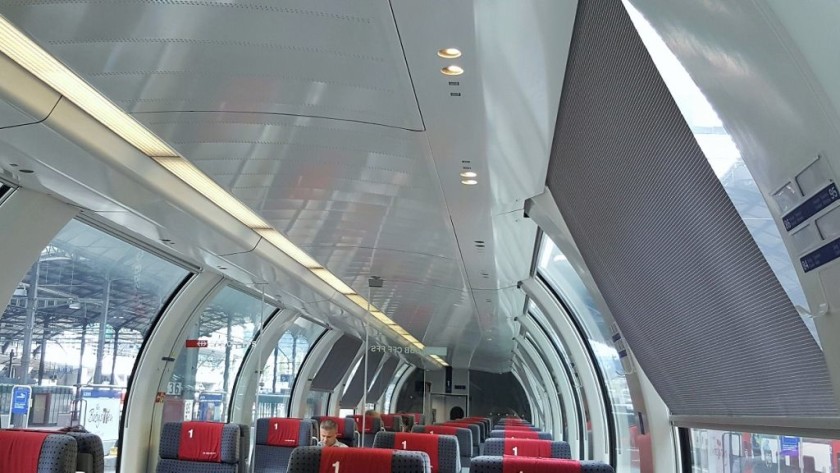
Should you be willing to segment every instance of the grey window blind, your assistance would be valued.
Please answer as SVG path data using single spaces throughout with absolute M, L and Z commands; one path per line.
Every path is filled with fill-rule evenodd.
M 391 359 L 386 360 L 368 392 L 367 398 L 369 402 L 379 399 L 382 395 L 393 377 L 400 360 L 392 357 Z
M 660 395 L 674 415 L 767 416 L 837 416 L 824 357 L 799 317 L 708 164 L 619 0 L 580 0 L 548 172 L 547 183 L 590 270 L 626 340 Z
M 364 382 L 364 358 L 361 362 L 349 384 L 346 391 L 342 397 L 340 404 L 340 408 L 354 408 L 361 400 L 363 396 L 365 386 L 370 386 L 381 361 L 385 353 L 373 352 L 368 354 L 368 359 L 367 382 Z
M 333 391 L 350 366 L 362 344 L 362 341 L 349 335 L 343 335 L 340 339 L 336 341 L 327 357 L 312 381 L 310 389 L 317 391 Z

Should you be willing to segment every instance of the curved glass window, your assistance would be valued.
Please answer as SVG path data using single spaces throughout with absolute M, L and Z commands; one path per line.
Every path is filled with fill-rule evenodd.
M 397 370 L 394 377 L 387 387 L 385 397 L 384 399 L 383 412 L 387 413 L 394 412 L 392 403 L 395 399 L 394 393 L 397 385 L 411 365 L 407 364 L 403 364 Z
M 324 331 L 324 327 L 303 318 L 298 318 L 279 340 L 267 362 L 260 381 L 260 389 L 258 397 L 257 417 L 287 417 L 291 391 L 302 363 L 311 346 Z
M 578 430 L 581 440 L 580 458 L 591 458 L 593 454 L 592 447 L 592 441 L 591 422 L 588 407 L 588 403 L 585 392 L 579 379 L 579 374 L 568 353 L 568 349 L 566 345 L 566 341 L 559 337 L 554 337 L 546 328 L 546 317 L 536 304 L 531 300 L 528 301 L 528 310 L 544 334 L 552 344 L 561 360 L 568 360 L 564 365 L 567 369 L 567 375 L 576 385 L 572 386 L 572 390 L 575 395 L 575 405 L 577 409 L 577 413 L 582 425 L 578 426 L 571 426 Z M 570 428 L 564 425 L 564 429 Z
M 80 424 L 102 438 L 106 454 L 117 442 L 124 395 L 140 347 L 163 306 L 188 275 L 188 271 L 141 249 L 76 220 L 72 220 L 55 236 L 20 282 L 0 320 L 0 343 L 2 347 L 0 381 L 0 405 L 9 407 L 12 384 L 31 384 L 33 405 L 27 420 L 20 415 L 11 419 L 11 425 L 54 428 Z M 115 465 L 115 457 L 111 455 L 105 460 L 110 472 Z
M 778 228 L 760 191 L 744 162 L 738 148 L 728 133 L 716 112 L 676 57 L 649 23 L 632 5 L 625 1 L 624 3 L 633 22 L 664 81 L 668 87 L 703 152 L 763 255 L 794 305 L 798 308 L 803 321 L 819 344 L 813 319 L 807 316 L 809 307 L 791 258 L 784 244 Z
M 636 427 L 635 414 L 626 377 L 621 362 L 619 354 L 612 342 L 612 335 L 607 323 L 588 290 L 569 261 L 549 237 L 543 234 L 538 260 L 538 271 L 553 290 L 571 310 L 573 315 L 583 328 L 604 380 L 610 397 L 617 437 L 618 467 L 622 471 L 631 467 L 631 455 L 625 453 L 631 452 L 631 435 Z
M 699 429 L 691 429 L 691 457 L 694 471 L 713 472 L 810 472 L 835 473 L 840 471 L 840 440 L 783 435 Z
M 181 349 L 168 385 L 164 405 L 163 422 L 187 420 L 226 421 L 230 390 L 243 359 L 257 332 L 270 314 L 277 309 L 255 297 L 230 287 L 224 287 L 214 298 L 190 327 L 185 347 Z

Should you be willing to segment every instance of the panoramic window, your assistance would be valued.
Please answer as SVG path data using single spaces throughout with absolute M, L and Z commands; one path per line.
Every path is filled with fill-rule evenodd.
M 1 416 L 3 425 L 55 428 L 80 425 L 102 437 L 109 471 L 113 471 L 117 450 L 110 448 L 117 444 L 124 396 L 140 347 L 163 306 L 188 275 L 186 270 L 79 221 L 72 220 L 62 229 L 42 252 L 17 287 L 3 314 L 0 335 L 2 346 L 0 381 L 0 405 L 10 407 L 12 385 L 31 385 L 32 406 L 27 417 L 19 413 L 10 419 L 6 411 Z
M 739 151 L 716 112 L 686 71 L 658 34 L 641 14 L 628 3 L 624 2 L 629 14 L 646 47 L 706 157 L 750 233 L 790 299 L 797 308 L 803 321 L 819 344 L 813 319 L 807 316 L 810 310 L 791 258 L 784 244 L 776 224 L 759 189 L 746 166 Z
M 569 308 L 575 318 L 582 326 L 605 382 L 613 410 L 612 414 L 620 444 L 618 446 L 619 460 L 624 469 L 631 467 L 631 455 L 621 454 L 631 451 L 632 435 L 636 427 L 635 412 L 629 392 L 629 388 L 619 354 L 612 342 L 612 334 L 607 323 L 584 284 L 571 264 L 551 239 L 543 234 L 538 260 L 538 271 L 554 292 Z
M 287 417 L 291 391 L 302 363 L 311 346 L 325 329 L 321 326 L 303 318 L 298 318 L 279 340 L 267 362 L 263 370 L 258 397 L 257 417 Z
M 195 322 L 190 325 L 185 347 L 181 349 L 167 389 L 167 395 L 164 402 L 163 422 L 190 420 L 215 421 L 226 421 L 230 392 L 242 361 L 256 334 L 270 314 L 277 309 L 256 297 L 230 287 L 225 287 L 215 296 Z
M 694 471 L 715 472 L 806 472 L 835 473 L 839 471 L 838 462 L 840 455 L 840 440 L 834 440 L 786 435 L 774 435 L 757 433 L 691 429 L 691 457 Z

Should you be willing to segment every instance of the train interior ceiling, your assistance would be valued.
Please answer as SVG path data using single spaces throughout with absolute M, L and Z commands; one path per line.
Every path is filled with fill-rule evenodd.
M 520 419 L 566 446 L 572 459 L 609 465 L 618 473 L 840 472 L 840 264 L 840 191 L 836 185 L 840 164 L 839 3 L 827 0 L 424 0 L 3 0 L 0 7 L 0 297 L 7 302 L 0 322 L 0 445 L 5 429 L 87 429 L 103 442 L 105 472 L 163 472 L 170 423 L 206 421 L 243 425 L 240 468 L 255 470 L 259 419 L 358 415 L 364 412 L 417 413 L 417 423 L 444 424 L 459 418 Z M 489 452 L 483 423 L 478 445 L 461 456 Z

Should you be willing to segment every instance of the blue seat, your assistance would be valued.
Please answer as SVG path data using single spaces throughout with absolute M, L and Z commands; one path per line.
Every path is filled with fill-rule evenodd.
M 163 425 L 159 452 L 160 458 L 155 473 L 240 473 L 243 456 L 241 451 L 241 425 L 210 422 L 171 422 Z
M 74 473 L 76 469 L 77 453 L 78 448 L 76 440 L 71 436 L 58 433 L 26 431 L 18 430 L 0 430 L 0 472 L 29 473 Z
M 431 426 L 415 425 L 412 432 L 419 433 L 428 433 L 441 435 L 452 435 L 456 437 L 459 446 L 460 460 L 462 467 L 468 467 L 473 454 L 473 447 L 472 432 L 466 428 L 451 426 Z
M 299 446 L 312 446 L 316 432 L 316 422 L 311 419 L 281 418 L 257 418 L 254 458 L 254 473 L 285 473 L 292 451 Z
M 450 435 L 444 435 L 420 433 L 394 432 L 381 431 L 376 434 L 373 447 L 411 451 L 422 451 L 429 455 L 432 470 L 441 473 L 460 473 L 461 465 L 459 447 L 457 437 Z
M 492 430 L 490 433 L 488 438 L 515 438 L 534 439 L 553 440 L 553 435 L 549 432 L 540 432 L 527 430 Z
M 531 457 L 563 458 L 567 459 L 571 459 L 571 450 L 569 444 L 563 441 L 558 441 L 534 439 L 498 438 L 488 438 L 484 447 L 484 455 L 489 456 L 500 456 L 507 455 Z
M 498 457 L 494 456 L 482 456 L 474 458 L 470 468 L 470 473 L 501 473 L 507 469 L 511 471 L 519 471 L 541 473 L 615 473 L 613 468 L 607 464 L 595 461 L 581 461 L 564 459 L 548 458 L 517 457 L 511 456 Z
M 340 473 L 432 473 L 428 455 L 423 452 L 390 450 L 371 448 L 339 448 L 317 447 L 299 447 L 292 452 L 287 473 L 319 473 L 319 471 L 336 471 Z

